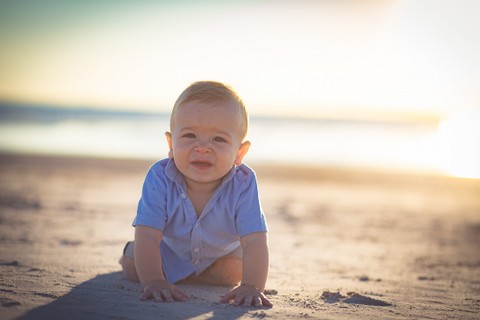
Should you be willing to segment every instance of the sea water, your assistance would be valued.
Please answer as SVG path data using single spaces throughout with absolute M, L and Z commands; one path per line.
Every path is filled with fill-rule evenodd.
M 437 160 L 441 157 L 437 136 L 437 125 L 430 123 L 362 121 L 264 117 L 251 116 L 248 138 L 252 144 L 245 161 L 251 163 L 257 162 L 283 164 L 373 168 L 391 170 L 400 170 L 438 172 L 441 168 Z M 69 113 L 58 116 L 47 114 L 12 116 L 4 113 L 0 121 L 0 152 L 12 152 L 59 155 L 159 159 L 167 156 L 168 150 L 164 133 L 169 130 L 169 114 L 123 114 L 104 112 L 100 113 L 90 112 L 86 115 L 82 113 Z

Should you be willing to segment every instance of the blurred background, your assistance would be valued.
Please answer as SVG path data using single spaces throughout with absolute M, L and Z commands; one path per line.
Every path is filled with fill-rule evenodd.
M 373 0 L 303 1 L 189 1 L 107 0 L 103 1 L 1 0 L 0 8 L 0 152 L 85 156 L 160 159 L 168 154 L 163 132 L 168 130 L 169 113 L 178 95 L 192 82 L 200 80 L 215 80 L 229 83 L 243 98 L 252 117 L 248 139 L 253 142 L 246 162 L 344 167 L 440 174 L 480 179 L 480 19 L 480 2 L 473 0 L 447 1 L 443 0 L 403 1 Z

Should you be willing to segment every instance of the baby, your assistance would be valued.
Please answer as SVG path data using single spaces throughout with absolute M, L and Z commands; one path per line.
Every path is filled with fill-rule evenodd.
M 204 81 L 191 84 L 177 99 L 170 118 L 170 132 L 165 133 L 169 149 L 169 157 L 154 164 L 147 174 L 133 225 L 135 226 L 135 241 L 127 243 L 120 262 L 126 279 L 140 282 L 143 287 L 142 299 L 153 299 L 166 302 L 187 300 L 188 296 L 173 284 L 184 281 L 236 287 L 222 297 L 220 301 L 226 303 L 233 301 L 233 305 L 264 306 L 272 307 L 271 303 L 263 293 L 268 275 L 269 261 L 266 221 L 260 204 L 255 173 L 242 162 L 250 146 L 250 142 L 245 140 L 248 128 L 248 114 L 241 99 L 232 88 L 224 84 L 211 81 Z

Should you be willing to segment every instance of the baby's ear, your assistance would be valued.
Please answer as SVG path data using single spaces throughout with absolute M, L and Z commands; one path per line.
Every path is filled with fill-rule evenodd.
M 238 166 L 241 165 L 244 157 L 247 153 L 251 144 L 249 141 L 244 141 L 240 146 L 237 152 L 237 154 L 234 164 Z
M 172 138 L 171 133 L 167 131 L 168 132 L 165 132 L 166 139 L 169 147 L 168 157 L 171 159 L 173 159 L 173 155 Z

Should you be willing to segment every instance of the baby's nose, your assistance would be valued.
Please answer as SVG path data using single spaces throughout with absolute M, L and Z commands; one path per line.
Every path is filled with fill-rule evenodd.
M 195 151 L 201 154 L 204 154 L 210 152 L 210 150 L 207 146 L 203 145 L 199 146 L 198 145 L 195 149 Z

